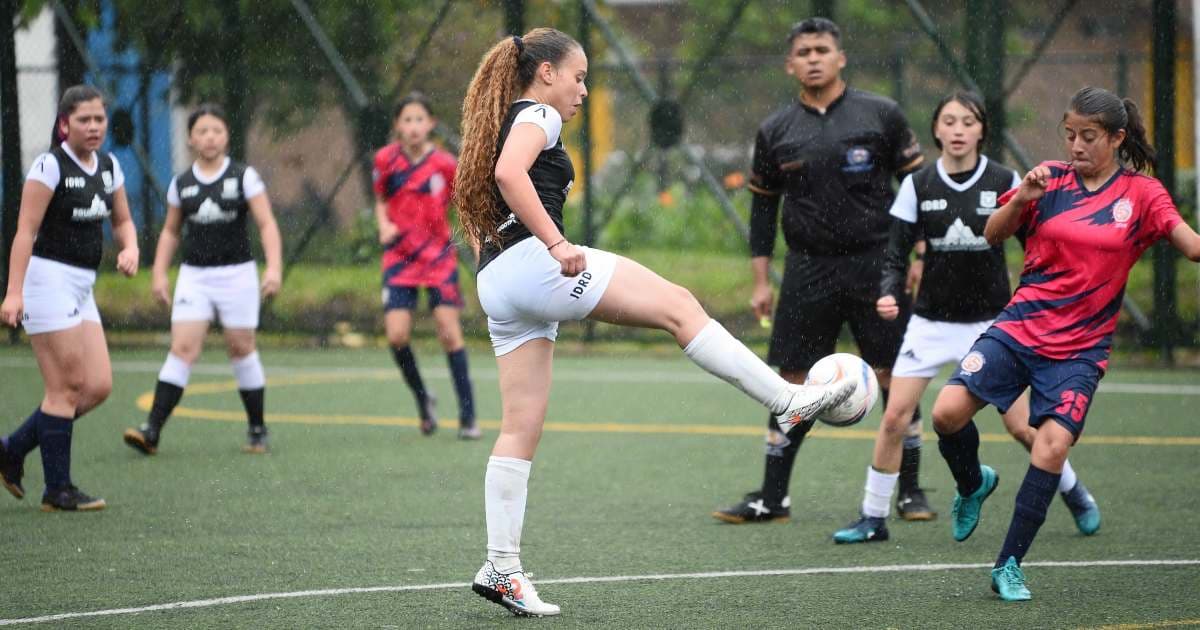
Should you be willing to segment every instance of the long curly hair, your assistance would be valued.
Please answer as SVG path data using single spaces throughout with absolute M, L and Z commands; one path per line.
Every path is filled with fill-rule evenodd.
M 462 140 L 454 189 L 461 224 L 466 235 L 472 242 L 481 244 L 490 238 L 499 239 L 495 214 L 497 210 L 498 191 L 494 179 L 494 171 L 499 149 L 497 145 L 503 122 L 514 99 L 532 84 L 538 68 L 545 61 L 557 66 L 579 44 L 568 35 L 552 28 L 535 28 L 521 37 L 506 38 L 493 46 L 484 56 L 467 90 L 462 112 Z

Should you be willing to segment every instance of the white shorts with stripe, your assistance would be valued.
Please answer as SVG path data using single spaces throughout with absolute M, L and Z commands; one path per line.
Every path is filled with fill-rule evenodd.
M 260 298 L 257 267 L 253 260 L 233 265 L 204 267 L 181 264 L 175 287 L 171 322 L 212 321 L 217 318 L 225 329 L 257 329 L 259 321 Z
M 31 255 L 24 280 L 22 325 L 27 334 L 31 335 L 61 331 L 80 325 L 83 321 L 102 322 L 92 293 L 96 277 L 95 271 Z
M 527 341 L 537 338 L 557 339 L 558 322 L 585 319 L 599 302 L 614 273 L 617 256 L 605 251 L 582 246 L 586 259 L 586 270 L 573 278 L 562 276 L 560 263 L 553 258 L 538 238 L 529 237 L 505 251 L 487 265 L 478 275 L 477 284 L 481 306 L 488 317 L 488 328 L 496 356 L 501 356 L 514 350 Z
M 933 378 L 943 365 L 959 362 L 969 351 L 976 339 L 991 326 L 993 320 L 974 322 L 950 322 L 929 320 L 914 314 L 909 321 L 901 347 L 892 371 L 894 377 Z

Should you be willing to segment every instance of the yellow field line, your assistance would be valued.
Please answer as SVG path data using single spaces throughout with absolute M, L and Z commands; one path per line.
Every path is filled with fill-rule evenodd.
M 697 424 L 686 425 L 606 422 L 592 423 L 548 421 L 543 430 L 555 432 L 705 435 L 732 436 L 760 436 L 765 431 L 761 427 Z M 267 413 L 266 418 L 269 422 L 320 425 L 359 425 L 416 427 L 419 423 L 417 418 L 363 414 Z M 1200 446 L 1200 437 L 1110 436 L 1089 436 L 1084 437 L 1087 444 L 1153 446 Z M 381 371 L 377 374 L 357 374 L 352 377 L 335 374 L 298 375 L 270 378 L 268 384 L 274 386 L 291 386 L 367 380 L 391 380 L 395 375 L 388 371 Z M 244 412 L 182 407 L 174 409 L 173 416 L 207 420 L 241 422 L 245 420 Z M 809 436 L 824 439 L 853 440 L 875 440 L 876 430 L 850 429 L 817 429 Z M 191 384 L 188 388 L 188 395 L 212 394 L 237 391 L 235 380 Z M 145 392 L 136 399 L 136 406 L 143 411 L 149 411 L 153 400 L 153 392 Z M 1007 434 L 980 434 L 980 440 L 988 442 L 1008 442 L 1013 439 Z M 499 430 L 499 420 L 478 420 L 479 427 Z M 936 439 L 934 435 L 926 433 L 926 439 Z

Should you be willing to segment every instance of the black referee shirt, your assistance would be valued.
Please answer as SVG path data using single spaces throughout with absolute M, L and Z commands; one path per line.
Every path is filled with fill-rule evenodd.
M 770 116 L 760 127 L 755 144 L 750 185 L 752 192 L 772 197 L 783 196 L 783 232 L 790 251 L 817 256 L 835 256 L 877 250 L 882 254 L 888 237 L 890 219 L 888 213 L 893 197 L 890 179 L 915 167 L 921 159 L 921 147 L 898 105 L 890 99 L 864 91 L 849 88 L 822 113 L 798 100 Z M 751 217 L 751 256 L 771 256 L 777 229 L 778 204 L 755 203 Z

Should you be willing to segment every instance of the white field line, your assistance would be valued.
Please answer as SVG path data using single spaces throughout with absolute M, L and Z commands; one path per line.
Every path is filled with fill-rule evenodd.
M 159 604 L 146 606 L 82 612 L 72 612 L 26 618 L 0 619 L 0 626 L 54 622 L 71 619 L 133 614 L 148 612 L 210 607 L 269 600 L 321 597 L 355 594 L 465 589 L 471 585 L 467 582 L 413 585 L 363 587 L 312 590 L 235 596 Z M 987 569 L 992 565 L 982 563 L 968 564 L 925 564 L 833 567 L 740 571 L 733 571 L 563 578 L 537 580 L 538 585 L 557 584 L 584 584 L 647 581 L 715 579 L 723 578 L 833 574 L 859 574 Z M 1200 560 L 1099 560 L 1095 561 L 1045 561 L 1023 563 L 1025 567 L 1067 568 L 1174 566 L 1200 566 Z
M 573 368 L 556 368 L 553 377 L 555 381 L 578 382 L 696 384 L 713 384 L 717 379 L 699 370 L 681 371 L 672 369 L 655 371 L 643 370 L 627 370 L 615 371 Z M 1107 394 L 1162 395 L 1169 396 L 1200 396 L 1200 385 L 1145 383 L 1127 383 L 1102 381 L 1098 391 Z M 266 371 L 269 376 L 320 374 L 346 375 L 347 380 L 365 376 L 377 377 L 398 375 L 395 369 L 340 366 L 273 367 L 267 364 Z M 113 371 L 124 373 L 158 373 L 162 365 L 160 361 L 113 361 Z M 233 376 L 229 363 L 206 362 L 193 365 L 191 373 L 216 376 Z M 20 368 L 37 370 L 37 365 L 33 358 L 1 357 L 0 369 Z M 448 370 L 438 365 L 421 370 L 426 377 L 445 380 L 451 379 Z M 497 370 L 473 368 L 471 372 L 472 379 L 497 380 Z M 932 384 L 939 388 L 945 381 L 940 379 Z

